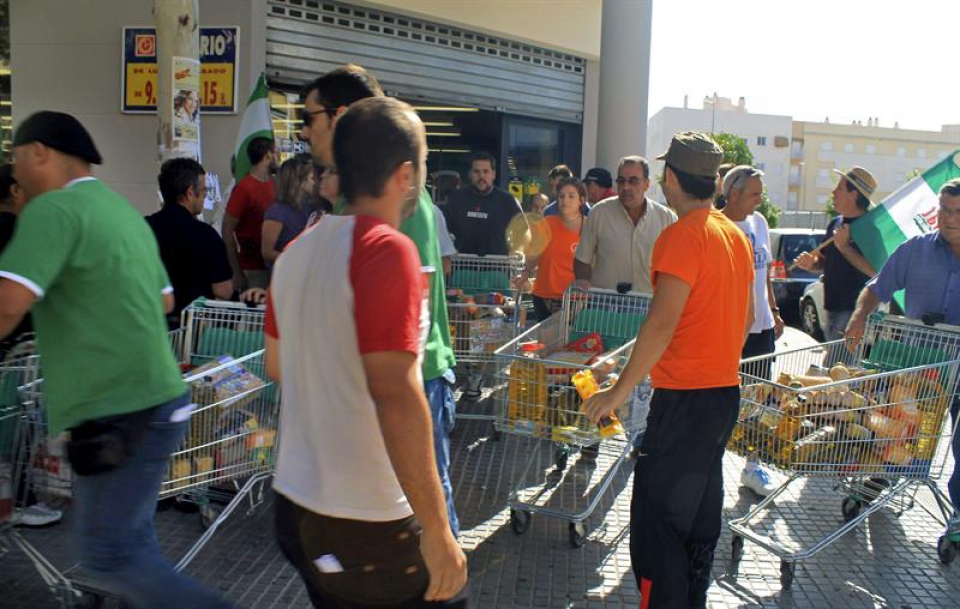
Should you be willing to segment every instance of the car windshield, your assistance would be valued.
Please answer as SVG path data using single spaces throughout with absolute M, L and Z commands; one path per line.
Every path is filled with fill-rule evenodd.
M 794 261 L 801 253 L 808 252 L 814 249 L 820 244 L 824 237 L 823 235 L 813 234 L 794 234 L 792 235 L 784 235 L 780 238 L 783 240 L 782 253 L 784 261 Z

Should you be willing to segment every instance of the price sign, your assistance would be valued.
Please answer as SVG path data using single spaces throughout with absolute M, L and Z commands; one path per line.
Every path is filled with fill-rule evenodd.
M 200 92 L 201 113 L 236 113 L 237 68 L 239 27 L 201 27 L 200 32 L 200 59 L 201 63 Z M 124 27 L 123 31 L 122 102 L 122 113 L 156 113 L 157 77 L 156 38 L 154 28 L 140 27 Z

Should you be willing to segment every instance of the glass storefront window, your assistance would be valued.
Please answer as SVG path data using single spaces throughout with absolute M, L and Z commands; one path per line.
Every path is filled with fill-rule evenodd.
M 504 150 L 503 156 L 507 173 L 504 177 L 504 181 L 511 180 L 522 185 L 522 203 L 526 204 L 532 195 L 538 192 L 546 192 L 551 199 L 555 198 L 554 193 L 549 192 L 548 174 L 554 166 L 563 163 L 569 166 L 576 176 L 580 176 L 580 145 L 581 129 L 580 125 L 510 116 L 506 118 Z

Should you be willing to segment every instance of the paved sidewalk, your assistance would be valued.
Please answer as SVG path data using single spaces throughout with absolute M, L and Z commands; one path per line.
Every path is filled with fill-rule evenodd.
M 540 501 L 563 512 L 584 507 L 592 486 L 609 470 L 615 454 L 604 448 L 594 465 L 573 455 L 562 477 L 553 471 L 554 452 L 547 442 L 534 452 L 534 442 L 510 436 L 496 437 L 489 422 L 472 420 L 460 423 L 453 441 L 453 483 L 463 531 L 462 541 L 470 560 L 472 606 L 486 608 L 531 607 L 558 608 L 637 608 L 639 599 L 629 562 L 629 513 L 632 471 L 629 462 L 612 477 L 611 490 L 601 498 L 596 512 L 586 522 L 586 543 L 579 549 L 570 548 L 568 522 L 535 514 L 523 536 L 514 533 L 506 503 L 513 486 L 526 486 L 522 496 L 530 498 L 532 487 L 518 483 L 527 456 L 536 453 L 531 478 L 554 481 Z M 881 510 L 860 527 L 814 557 L 798 565 L 792 590 L 780 591 L 780 559 L 749 543 L 737 569 L 731 568 L 730 532 L 724 532 L 715 561 L 715 580 L 709 596 L 710 607 L 890 607 L 895 608 L 960 607 L 960 563 L 945 568 L 937 560 L 935 543 L 942 530 L 928 491 L 918 493 L 915 506 L 899 517 L 890 509 Z M 284 561 L 273 540 L 270 501 L 247 516 L 239 509 L 187 570 L 245 608 L 306 607 L 310 606 L 297 574 Z M 843 522 L 840 507 L 842 496 L 829 480 L 805 480 L 777 501 L 777 511 L 762 522 L 761 529 L 796 549 L 828 534 Z M 55 606 L 29 561 L 15 548 L 0 556 L 0 607 L 23 609 Z M 181 556 L 201 533 L 198 516 L 170 510 L 157 513 L 158 533 L 165 551 L 172 559 Z M 24 535 L 49 559 L 64 569 L 73 563 L 68 514 L 64 524 L 43 530 L 24 530 Z M 738 488 L 742 459 L 728 454 L 723 465 L 726 481 L 724 519 L 741 516 L 758 500 L 751 492 Z M 489 411 L 490 403 L 480 403 L 479 411 Z M 803 337 L 792 337 L 796 348 Z

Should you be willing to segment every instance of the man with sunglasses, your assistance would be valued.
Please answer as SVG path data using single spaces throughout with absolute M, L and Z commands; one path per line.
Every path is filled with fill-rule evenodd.
M 584 227 L 574 260 L 574 271 L 577 284 L 583 287 L 591 286 L 609 289 L 628 284 L 633 291 L 652 293 L 650 274 L 653 247 L 661 232 L 677 220 L 676 214 L 665 206 L 646 197 L 646 193 L 650 185 L 648 160 L 640 156 L 627 156 L 620 160 L 617 172 L 617 197 L 605 200 L 592 207 L 589 220 Z
M 431 409 L 436 459 L 447 506 L 449 523 L 454 536 L 459 536 L 459 524 L 453 500 L 453 490 L 449 475 L 450 463 L 450 436 L 455 424 L 455 405 L 452 389 L 455 378 L 453 371 L 455 360 L 452 349 L 446 308 L 444 276 L 441 272 L 442 262 L 434 207 L 427 190 L 423 189 L 413 214 L 401 223 L 399 231 L 411 238 L 417 247 L 422 266 L 435 269 L 428 277 L 430 296 L 430 325 L 422 362 L 424 388 Z M 303 118 L 301 138 L 306 141 L 316 162 L 325 167 L 335 167 L 333 155 L 333 139 L 336 123 L 352 104 L 362 99 L 384 95 L 376 78 L 359 65 L 346 65 L 322 75 L 306 86 L 303 93 L 304 108 L 300 111 Z M 335 213 L 340 214 L 345 206 L 341 196 L 335 204 Z

